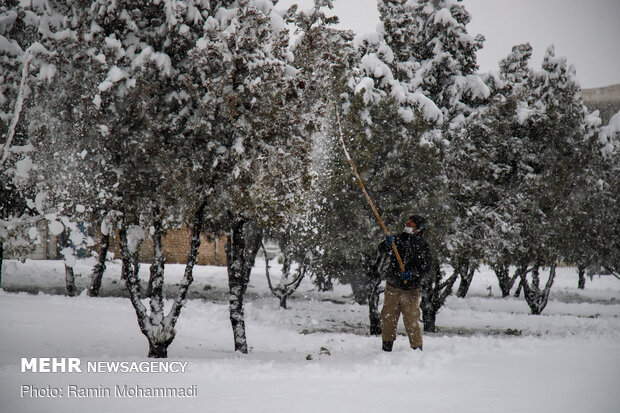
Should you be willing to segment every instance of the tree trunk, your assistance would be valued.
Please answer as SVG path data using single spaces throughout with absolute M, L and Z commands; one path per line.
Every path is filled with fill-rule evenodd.
M 304 278 L 307 270 L 306 257 L 304 257 L 298 266 L 297 273 L 292 281 L 285 284 L 281 285 L 281 292 L 282 296 L 280 299 L 280 306 L 285 309 L 287 308 L 287 300 L 297 289 L 300 285 Z
M 106 268 L 105 262 L 110 244 L 110 235 L 109 234 L 105 235 L 102 235 L 99 254 L 98 261 L 93 269 L 91 286 L 88 294 L 92 297 L 96 297 L 99 295 L 99 291 L 101 287 L 103 274 Z
M 4 249 L 3 242 L 0 241 L 0 288 L 2 288 L 2 273 L 3 261 L 3 257 Z
M 465 298 L 471 285 L 476 268 L 477 270 L 477 265 L 467 259 L 463 259 L 461 263 L 458 268 L 459 275 L 461 279 L 456 295 L 460 298 Z
M 436 332 L 436 320 L 437 312 L 431 311 L 425 311 L 424 310 L 423 315 L 424 332 L 429 332 L 433 333 Z
M 533 315 L 540 315 L 546 306 L 548 301 L 548 297 L 555 277 L 556 269 L 555 261 L 550 267 L 549 272 L 549 277 L 544 289 L 540 290 L 539 270 L 541 266 L 537 265 L 531 270 L 532 278 L 531 284 L 527 281 L 527 271 L 521 274 L 521 283 L 523 287 L 524 295 Z
M 154 227 L 153 242 L 153 262 L 150 267 L 150 273 L 146 295 L 148 297 L 155 298 L 155 300 L 163 303 L 163 290 L 164 268 L 165 258 L 163 253 L 162 236 L 163 236 L 161 222 L 155 221 L 153 227 Z
M 443 276 L 439 262 L 434 262 L 433 266 L 430 273 L 422 279 L 421 296 L 421 307 L 423 314 L 424 331 L 429 332 L 435 332 L 436 328 L 435 322 L 437 313 L 444 304 L 448 296 L 452 293 L 452 289 L 459 275 L 455 271 L 452 276 L 443 281 Z
M 128 252 L 127 229 L 125 229 L 125 239 L 127 250 L 127 257 L 128 263 L 127 267 L 128 271 L 121 271 L 121 280 L 123 280 L 127 283 L 129 280 L 128 276 L 133 276 L 135 279 L 135 286 L 138 290 L 139 293 L 142 289 L 138 276 L 140 268 L 140 246 L 137 246 L 137 250 L 132 252 Z M 122 256 L 123 260 L 126 258 Z M 121 249 L 121 255 L 123 254 Z
M 167 358 L 167 349 L 170 343 L 157 343 L 151 342 L 149 339 L 149 348 L 148 357 L 151 358 Z
M 289 258 L 285 256 L 283 260 L 282 273 L 281 279 L 278 286 L 274 287 L 271 278 L 269 270 L 270 268 L 269 262 L 269 258 L 266 250 L 264 244 L 260 243 L 263 249 L 265 260 L 265 270 L 268 286 L 273 295 L 279 299 L 279 304 L 282 309 L 287 309 L 287 297 L 288 297 L 285 293 L 285 288 L 282 288 L 287 284 L 290 267 L 290 263 Z
M 272 290 L 272 293 L 278 297 L 279 301 L 280 308 L 287 309 L 287 302 L 288 296 L 286 293 L 285 288 L 277 288 L 280 286 L 284 287 L 288 282 L 290 274 L 291 260 L 287 255 L 283 259 L 282 272 L 282 276 L 280 281 L 279 286 Z M 267 261 L 267 254 L 265 250 L 266 263 Z
M 73 267 L 70 267 L 66 264 L 67 260 L 66 256 L 64 257 L 65 267 L 65 277 L 66 295 L 73 298 L 76 294 L 75 277 Z M 69 239 L 69 234 L 67 229 L 61 235 L 59 240 L 61 248 L 64 250 L 71 248 L 71 243 Z M 63 252 L 63 256 L 65 255 Z
M 266 276 L 269 288 L 273 295 L 279 299 L 280 307 L 287 310 L 287 299 L 296 291 L 304 277 L 307 269 L 305 262 L 305 256 L 302 260 L 298 267 L 297 274 L 291 282 L 290 278 L 290 266 L 292 261 L 289 257 L 285 257 L 283 261 L 282 276 L 278 285 L 274 287 L 273 283 L 272 283 L 269 271 L 269 260 L 265 251 L 265 262 Z M 260 245 L 265 250 L 264 246 L 261 241 Z
M 245 332 L 243 300 L 247 283 L 244 282 L 245 274 L 245 264 L 243 259 L 245 250 L 245 240 L 243 232 L 243 228 L 245 221 L 241 220 L 234 223 L 231 231 L 231 235 L 228 236 L 226 248 L 228 268 L 230 299 L 229 304 L 230 318 L 233 331 L 235 351 L 239 351 L 244 354 L 248 353 L 247 339 Z
M 365 305 L 369 303 L 367 301 L 369 296 L 370 291 L 370 287 L 368 281 L 365 277 L 361 276 L 362 272 L 360 271 L 357 276 L 352 278 L 351 282 L 350 282 L 355 302 L 360 305 Z
M 164 319 L 163 308 L 163 270 L 164 258 L 161 249 L 161 223 L 156 221 L 154 225 L 155 230 L 153 237 L 154 249 L 153 276 L 153 295 L 150 300 L 150 315 L 140 298 L 140 288 L 138 274 L 138 266 L 136 257 L 139 253 L 139 245 L 136 251 L 130 251 L 128 246 L 127 231 L 124 224 L 119 233 L 119 241 L 123 264 L 122 271 L 125 277 L 131 301 L 136 313 L 141 331 L 147 338 L 149 345 L 148 357 L 155 358 L 162 358 L 167 357 L 167 348 L 173 340 L 175 335 L 174 328 Z
M 163 293 L 164 279 L 164 269 L 165 257 L 163 253 L 162 238 L 163 234 L 161 221 L 157 220 L 153 224 L 153 262 L 150 268 L 149 284 L 147 289 L 150 300 L 151 315 L 150 316 L 151 325 L 159 327 L 162 323 L 164 315 Z
M 586 281 L 586 266 L 581 265 L 579 266 L 578 267 L 578 288 L 582 290 L 585 289 Z
M 520 297 L 523 286 L 523 282 L 521 281 L 520 281 L 516 290 L 514 294 L 515 299 L 516 298 Z
M 421 288 L 421 306 L 424 329 L 425 332 L 435 332 L 436 329 L 435 322 L 437 312 L 434 304 L 436 292 L 435 286 L 441 279 L 442 275 L 438 264 L 434 264 L 428 276 L 422 279 Z
M 368 300 L 369 306 L 370 335 L 381 335 L 382 331 L 381 316 L 380 317 L 379 304 L 381 290 L 380 286 L 382 281 L 379 277 L 374 277 L 369 294 Z
M 66 292 L 67 296 L 72 297 L 74 297 L 76 294 L 75 277 L 73 268 L 68 266 L 65 263 L 65 272 Z
M 2 147 L 2 152 L 0 158 L 0 166 L 2 166 L 8 157 L 13 139 L 23 106 L 25 94 L 30 66 L 34 56 L 30 49 L 33 47 L 31 45 L 26 51 L 24 55 L 25 60 L 22 70 L 22 74 L 20 84 L 17 95 L 17 99 L 15 104 L 13 116 L 6 135 L 6 138 Z
M 134 267 L 134 260 L 128 246 L 127 229 L 124 223 L 119 232 L 119 245 L 121 253 L 122 263 L 122 274 L 121 278 L 125 279 L 127 289 L 129 293 L 130 300 L 135 310 L 141 332 L 149 339 L 149 330 L 146 324 L 147 314 L 147 310 L 140 299 L 140 293 L 139 280 L 137 276 L 137 271 Z
M 187 263 L 185 269 L 183 278 L 180 284 L 180 291 L 179 295 L 173 304 L 172 308 L 166 318 L 167 319 L 166 324 L 171 326 L 174 329 L 182 308 L 185 303 L 188 292 L 193 280 L 193 269 L 196 263 L 199 250 L 201 243 L 200 234 L 201 234 L 204 222 L 204 212 L 207 205 L 204 201 L 199 207 L 195 213 L 193 221 L 192 236 L 190 242 L 190 249 L 188 253 Z
M 230 297 L 229 304 L 230 318 L 233 334 L 235 351 L 238 351 L 244 354 L 248 354 L 248 347 L 245 329 L 243 300 L 248 286 L 251 270 L 254 265 L 255 259 L 262 241 L 262 234 L 260 230 L 246 228 L 247 220 L 241 217 L 235 217 L 231 230 L 227 237 L 226 250 Z
M 532 269 L 528 268 L 528 264 L 521 264 L 517 267 L 515 275 L 519 280 L 519 282 L 516 290 L 514 294 L 515 299 L 516 298 L 520 297 L 524 282 L 523 280 Z
M 282 278 L 289 279 L 291 263 L 291 259 L 287 256 L 284 256 L 283 258 L 282 271 L 281 269 L 282 274 Z M 266 258 L 267 254 L 265 251 L 265 256 Z
M 517 270 L 511 278 L 510 273 L 510 268 L 508 264 L 502 264 L 491 265 L 498 279 L 500 289 L 502 293 L 502 298 L 507 298 L 510 294 L 510 292 L 513 287 L 516 280 L 519 276 Z

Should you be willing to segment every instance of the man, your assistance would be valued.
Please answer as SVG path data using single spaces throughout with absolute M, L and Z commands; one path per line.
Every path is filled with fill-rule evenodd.
M 411 348 L 415 350 L 422 350 L 423 344 L 421 327 L 418 322 L 421 314 L 420 305 L 420 291 L 421 279 L 430 271 L 432 259 L 428 243 L 421 236 L 429 224 L 425 217 L 414 215 L 409 217 L 404 230 L 401 234 L 394 236 L 387 236 L 385 241 L 379 245 L 380 255 L 388 259 L 382 260 L 386 265 L 380 265 L 379 270 L 386 279 L 386 287 L 383 307 L 381 312 L 383 351 L 392 351 L 393 343 L 396 338 L 398 321 L 402 312 L 406 331 L 408 335 Z M 392 244 L 396 245 L 406 271 L 402 272 L 393 250 Z

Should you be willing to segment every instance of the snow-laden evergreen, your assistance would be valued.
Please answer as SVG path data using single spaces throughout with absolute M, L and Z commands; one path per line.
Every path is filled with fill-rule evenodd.
M 588 176 L 600 176 L 601 170 L 597 167 L 601 151 L 595 132 L 599 122 L 597 115 L 589 113 L 583 104 L 573 69 L 568 66 L 565 58 L 556 58 L 552 47 L 548 49 L 540 71 L 531 69 L 527 65 L 532 49 L 526 44 L 513 47 L 513 52 L 500 63 L 501 70 L 490 103 L 466 120 L 461 129 L 453 131 L 448 161 L 454 201 L 465 213 L 462 240 L 468 240 L 470 247 L 469 255 L 490 264 L 496 270 L 504 295 L 508 295 L 515 280 L 519 278 L 535 314 L 541 312 L 553 282 L 554 268 L 558 260 L 587 266 L 587 246 L 582 245 L 587 236 L 587 211 L 582 209 L 590 186 Z M 548 280 L 544 288 L 539 285 L 539 269 L 542 265 L 550 268 Z M 507 272 L 509 263 L 518 268 L 513 276 Z
M 0 5 L 0 134 L 3 138 L 0 148 L 0 182 L 2 189 L 0 196 L 0 270 L 3 253 L 22 256 L 30 252 L 41 239 L 36 225 L 41 219 L 29 199 L 34 198 L 35 191 L 27 182 L 29 173 L 32 168 L 32 161 L 29 154 L 33 148 L 29 142 L 26 130 L 25 112 L 31 104 L 29 100 L 32 86 L 37 83 L 44 82 L 55 69 L 46 62 L 50 54 L 45 45 L 44 30 L 36 31 L 40 21 L 44 23 L 44 27 L 58 27 L 60 20 L 54 13 L 31 14 L 27 20 L 25 11 L 17 7 L 17 1 L 9 1 Z M 36 3 L 37 11 L 43 7 L 40 3 Z
M 312 120 L 304 117 L 303 91 L 288 48 L 289 33 L 285 30 L 284 17 L 269 2 L 243 0 L 217 10 L 205 23 L 205 32 L 190 55 L 193 62 L 192 81 L 201 95 L 198 116 L 193 127 L 208 141 L 198 149 L 208 156 L 197 166 L 213 176 L 209 183 L 208 228 L 213 231 L 226 231 L 227 240 L 226 247 L 230 294 L 230 317 L 234 335 L 235 349 L 247 354 L 248 348 L 245 332 L 243 301 L 252 267 L 266 229 L 280 225 L 298 206 L 300 198 L 311 182 L 310 165 L 311 139 L 305 128 L 312 126 Z

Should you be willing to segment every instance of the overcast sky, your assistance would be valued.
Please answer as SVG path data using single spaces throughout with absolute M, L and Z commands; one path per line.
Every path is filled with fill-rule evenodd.
M 556 54 L 568 57 L 569 63 L 574 64 L 577 70 L 577 76 L 583 88 L 599 87 L 620 83 L 620 0 L 464 0 L 463 3 L 472 16 L 472 22 L 466 27 L 471 35 L 482 34 L 486 37 L 484 47 L 478 54 L 478 60 L 481 71 L 497 70 L 499 60 L 510 52 L 513 45 L 529 42 L 534 48 L 532 63 L 535 67 L 539 67 L 546 48 L 551 44 L 555 44 Z M 379 18 L 376 6 L 377 0 L 335 0 L 334 14 L 339 15 L 341 22 L 340 27 L 354 30 L 357 34 L 375 31 Z M 297 3 L 303 8 L 309 8 L 313 4 L 313 0 L 281 0 L 277 8 L 285 8 L 291 4 Z

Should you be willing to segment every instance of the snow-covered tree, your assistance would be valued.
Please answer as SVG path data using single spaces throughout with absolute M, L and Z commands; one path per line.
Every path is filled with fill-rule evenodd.
M 124 275 L 141 330 L 149 340 L 149 357 L 166 357 L 168 348 L 175 335 L 175 326 L 192 280 L 192 270 L 196 260 L 205 213 L 208 185 L 197 185 L 211 178 L 207 173 L 196 179 L 197 165 L 191 157 L 205 141 L 189 125 L 197 110 L 200 95 L 186 77 L 191 68 L 189 52 L 195 47 L 210 9 L 200 1 L 173 2 L 121 1 L 112 4 L 98 0 L 65 2 L 61 11 L 65 14 L 66 29 L 54 37 L 55 46 L 54 76 L 46 87 L 41 87 L 37 94 L 38 103 L 31 112 L 31 132 L 35 145 L 35 166 L 40 193 L 47 195 L 45 206 L 47 214 L 59 219 L 64 227 L 72 227 L 80 217 L 94 217 L 103 222 L 101 230 L 104 236 L 114 232 L 118 222 Z M 160 242 L 166 231 L 184 223 L 191 227 L 192 235 L 185 274 L 170 311 L 166 314 L 163 307 L 164 258 Z M 137 252 L 146 231 L 155 245 L 151 276 L 147 284 L 150 297 L 150 312 L 141 300 L 142 289 L 139 282 Z
M 205 217 L 208 197 L 214 177 L 209 170 L 198 173 L 203 164 L 193 157 L 205 143 L 205 137 L 192 127 L 199 108 L 202 93 L 194 87 L 188 75 L 195 66 L 190 54 L 205 31 L 204 26 L 211 10 L 210 5 L 200 1 L 171 2 L 128 1 L 109 5 L 102 1 L 94 2 L 90 9 L 93 13 L 96 40 L 100 46 L 98 57 L 107 74 L 98 85 L 92 103 L 114 123 L 106 123 L 107 149 L 114 155 L 108 169 L 118 171 L 118 181 L 112 185 L 120 199 L 122 218 L 119 232 L 124 273 L 141 330 L 149 341 L 149 356 L 166 357 L 168 348 L 175 335 L 175 326 L 191 283 Z M 191 228 L 187 263 L 179 291 L 169 312 L 165 314 L 163 305 L 164 257 L 162 249 L 162 238 L 166 231 L 184 224 Z M 140 300 L 141 288 L 137 277 L 138 263 L 136 256 L 141 241 L 144 237 L 145 229 L 153 241 L 153 257 L 147 289 L 150 296 L 150 312 Z
M 526 66 L 532 53 L 529 44 L 516 46 L 508 57 L 501 61 L 499 78 L 491 78 L 486 82 L 493 85 L 492 93 L 487 104 L 480 107 L 457 127 L 450 130 L 450 144 L 446 151 L 446 169 L 450 187 L 451 203 L 455 209 L 456 229 L 450 248 L 457 253 L 451 255 L 456 258 L 451 264 L 456 268 L 463 267 L 459 296 L 464 297 L 479 262 L 483 260 L 496 270 L 503 296 L 508 295 L 517 275 L 509 276 L 510 255 L 517 246 L 519 239 L 519 230 L 512 218 L 521 207 L 519 195 L 520 185 L 527 172 L 520 161 L 523 150 L 522 145 L 527 136 L 524 128 L 520 125 L 517 113 L 519 102 L 527 99 L 529 90 L 530 69 Z
M 582 154 L 587 160 L 574 185 L 574 192 L 570 199 L 572 235 L 565 235 L 562 251 L 563 261 L 578 267 L 578 287 L 584 289 L 586 282 L 586 271 L 592 276 L 597 273 L 620 275 L 619 268 L 618 244 L 619 218 L 618 201 L 620 194 L 618 183 L 619 147 L 620 114 L 616 114 L 610 120 L 609 124 L 600 128 L 599 132 L 588 141 L 583 143 L 581 150 Z M 594 122 L 599 120 L 594 116 Z
M 32 181 L 37 193 L 37 208 L 48 219 L 51 233 L 59 236 L 61 253 L 65 259 L 67 292 L 70 296 L 75 294 L 73 269 L 76 249 L 85 246 L 92 246 L 92 240 L 78 228 L 78 223 L 90 224 L 91 218 L 98 213 L 103 200 L 100 183 L 107 173 L 101 157 L 105 153 L 97 150 L 99 135 L 97 128 L 100 117 L 91 101 L 92 88 L 96 85 L 96 75 L 90 69 L 97 62 L 87 55 L 86 48 L 71 38 L 54 41 L 51 45 L 55 53 L 48 59 L 49 70 L 54 76 L 34 89 L 32 107 L 27 113 L 30 143 L 34 147 L 31 156 L 33 166 Z
M 389 50 L 392 54 L 383 52 L 391 61 L 387 62 L 394 76 L 416 102 L 416 107 L 425 119 L 438 122 L 422 139 L 435 147 L 432 162 L 445 167 L 446 145 L 451 135 L 450 130 L 458 127 L 459 123 L 489 98 L 490 90 L 486 80 L 477 75 L 476 51 L 482 47 L 483 37 L 468 35 L 466 26 L 472 18 L 459 1 L 381 1 L 379 5 L 384 42 L 387 47 L 380 47 L 380 50 Z M 426 178 L 428 186 L 434 190 L 426 195 L 431 199 L 424 212 L 429 216 L 434 227 L 429 234 L 437 264 L 422 292 L 422 304 L 425 320 L 425 328 L 434 329 L 434 317 L 454 283 L 454 276 L 444 279 L 440 265 L 449 262 L 464 281 L 468 281 L 473 273 L 476 261 L 471 255 L 471 243 L 466 236 L 467 223 L 458 216 L 459 210 L 450 204 L 446 175 L 449 171 L 444 169 L 433 173 L 423 172 L 422 179 Z M 419 161 L 415 166 L 420 170 Z
M 445 143 L 452 139 L 459 127 L 459 123 L 488 100 L 490 93 L 488 80 L 476 74 L 477 60 L 476 53 L 482 46 L 484 38 L 480 35 L 474 37 L 469 34 L 466 27 L 472 18 L 460 1 L 423 1 L 407 2 L 414 29 L 410 35 L 413 39 L 409 52 L 420 65 L 415 71 L 414 83 L 416 88 L 431 99 L 441 110 L 444 121 L 441 130 L 442 142 Z M 467 207 L 457 203 L 437 217 L 435 221 L 448 221 L 438 249 L 438 257 L 442 263 L 449 263 L 462 280 L 456 295 L 462 296 L 466 294 L 478 262 L 476 258 L 479 253 L 475 239 L 476 225 L 466 213 Z M 450 152 L 459 145 L 442 147 L 441 162 L 446 167 L 445 157 L 451 157 Z M 444 173 L 448 175 L 447 182 L 452 184 L 450 194 L 454 189 L 454 181 L 450 174 L 459 172 L 447 168 Z M 398 31 L 391 38 L 398 37 Z
M 587 199 L 594 201 L 589 205 L 585 205 L 586 213 L 582 215 L 584 225 L 589 232 L 592 245 L 596 246 L 595 251 L 591 251 L 590 264 L 603 267 L 604 272 L 620 278 L 620 239 L 617 235 L 620 231 L 620 111 L 610 119 L 609 124 L 602 128 L 599 135 L 600 153 L 601 157 L 598 170 L 602 172 L 599 179 L 588 187 L 596 193 Z
M 296 12 L 295 21 L 298 38 L 292 49 L 299 78 L 302 86 L 307 116 L 311 117 L 312 128 L 306 131 L 313 143 L 312 169 L 316 177 L 314 188 L 305 194 L 302 207 L 296 216 L 291 217 L 275 235 L 288 263 L 294 261 L 307 267 L 320 289 L 331 289 L 331 275 L 322 271 L 325 229 L 323 225 L 326 212 L 325 187 L 328 183 L 331 175 L 330 160 L 333 155 L 329 146 L 334 133 L 335 117 L 335 104 L 339 102 L 341 94 L 346 91 L 346 80 L 351 71 L 357 56 L 352 43 L 354 33 L 331 28 L 332 24 L 337 22 L 337 17 L 329 17 L 325 14 L 324 7 L 331 7 L 331 1 L 317 0 L 312 10 Z
M 520 274 L 521 282 L 533 313 L 538 314 L 544 308 L 553 279 L 556 262 L 560 259 L 571 260 L 572 251 L 579 247 L 571 241 L 580 238 L 579 219 L 575 212 L 581 210 L 577 205 L 583 197 L 580 178 L 588 173 L 595 136 L 598 118 L 590 116 L 581 99 L 579 85 L 575 77 L 575 68 L 568 65 L 565 57 L 556 57 L 553 47 L 549 47 L 545 55 L 541 71 L 535 71 L 531 77 L 531 93 L 527 102 L 518 109 L 523 124 L 527 129 L 527 139 L 524 144 L 523 159 L 530 171 L 525 177 L 521 193 L 526 200 L 525 207 L 517 216 L 522 229 L 523 249 L 523 265 L 527 261 L 532 268 Z M 543 266 L 550 267 L 548 282 L 541 291 L 538 286 L 538 268 Z M 533 277 L 528 286 L 528 274 Z M 528 294 L 528 290 L 533 290 L 535 294 Z
M 312 187 L 304 193 L 300 204 L 280 225 L 269 232 L 269 237 L 278 243 L 283 257 L 283 282 L 289 283 L 286 270 L 296 262 L 298 275 L 309 270 L 319 285 L 324 281 L 323 274 L 313 271 L 313 260 L 322 249 L 319 225 L 323 201 L 322 187 L 331 171 L 324 163 L 328 156 L 324 142 L 333 131 L 334 105 L 346 88 L 345 80 L 353 65 L 356 54 L 352 44 L 353 32 L 334 29 L 330 26 L 337 22 L 337 17 L 327 15 L 325 8 L 332 8 L 332 0 L 316 0 L 313 9 L 299 11 L 292 9 L 297 39 L 292 48 L 295 66 L 298 71 L 296 77 L 301 99 L 300 109 L 303 114 L 306 125 L 303 132 L 312 142 L 312 162 L 311 167 L 314 178 Z
M 571 222 L 579 219 L 577 213 L 582 207 L 584 179 L 593 170 L 589 165 L 596 150 L 594 134 L 598 120 L 588 113 L 580 98 L 580 89 L 574 77 L 574 70 L 568 67 L 564 58 L 555 58 L 552 47 L 547 51 L 541 71 L 533 71 L 527 67 L 532 48 L 527 44 L 514 47 L 512 53 L 500 62 L 500 77 L 494 81 L 495 89 L 489 103 L 467 119 L 455 133 L 451 141 L 450 165 L 453 199 L 465 210 L 464 214 L 475 235 L 472 245 L 476 246 L 478 253 L 471 256 L 483 259 L 495 269 L 503 295 L 507 297 L 515 280 L 519 277 L 533 312 L 538 314 L 544 308 L 555 273 L 557 259 L 572 260 L 573 253 L 584 248 L 576 248 L 584 232 Z M 539 275 L 542 265 L 550 268 L 549 279 L 544 288 L 540 287 Z M 512 263 L 517 270 L 510 276 L 509 267 Z
M 420 122 L 416 123 L 416 111 L 424 113 L 435 120 L 442 116 L 433 104 L 404 81 L 400 81 L 395 75 L 395 55 L 380 33 L 362 38 L 357 45 L 359 60 L 356 70 L 348 72 L 348 90 L 344 90 L 349 96 L 344 106 L 343 123 L 344 139 L 373 199 L 385 221 L 391 227 L 402 218 L 404 197 L 396 195 L 419 190 L 405 182 L 398 183 L 399 176 L 415 161 L 405 156 L 405 148 L 396 149 L 402 141 L 413 148 L 419 140 L 420 130 L 425 130 L 426 124 L 419 116 Z M 322 189 L 325 202 L 321 216 L 322 254 L 314 269 L 321 279 L 329 280 L 332 276 L 351 283 L 357 300 L 361 302 L 366 302 L 375 254 L 376 243 L 380 238 L 380 229 L 352 175 L 349 166 L 345 164 L 336 129 L 324 143 L 323 150 L 329 157 L 325 164 L 329 172 Z M 402 200 L 395 204 L 390 197 Z M 390 166 L 395 169 L 390 177 Z M 396 188 L 400 183 L 403 188 Z
M 277 284 L 272 280 L 270 272 L 270 258 L 264 244 L 260 246 L 263 250 L 265 259 L 266 275 L 268 286 L 273 295 L 279 299 L 280 308 L 287 309 L 287 303 L 288 299 L 297 289 L 305 277 L 308 269 L 307 261 L 309 261 L 308 255 L 302 254 L 302 258 L 298 258 L 298 265 L 294 275 L 291 274 L 292 261 L 290 257 L 297 257 L 289 251 L 283 252 L 282 273 L 279 281 Z
M 46 82 L 53 74 L 53 66 L 47 62 L 51 54 L 49 49 L 50 34 L 62 27 L 62 16 L 42 2 L 37 2 L 24 6 L 20 2 L 10 0 L 0 5 L 0 135 L 3 139 L 0 149 L 0 181 L 2 188 L 0 195 L 0 257 L 5 249 L 14 256 L 22 256 L 32 250 L 35 244 L 41 241 L 35 225 L 43 218 L 37 212 L 35 204 L 35 189 L 29 184 L 32 167 L 32 160 L 29 154 L 33 147 L 29 143 L 26 114 L 32 104 L 31 89 L 37 85 Z
M 394 55 L 393 72 L 398 81 L 409 83 L 409 91 L 418 91 L 431 100 L 442 112 L 446 125 L 456 117 L 466 116 L 470 112 L 476 100 L 484 96 L 484 88 L 481 81 L 475 74 L 477 67 L 476 53 L 482 46 L 484 39 L 482 35 L 472 36 L 467 32 L 466 26 L 472 19 L 460 0 L 414 0 L 410 1 L 386 0 L 378 3 L 385 41 Z
M 543 64 L 543 70 L 536 75 L 534 81 L 535 90 L 545 108 L 545 114 L 550 124 L 547 135 L 551 145 L 558 154 L 551 160 L 546 156 L 549 171 L 547 176 L 542 176 L 546 187 L 542 188 L 554 198 L 547 201 L 553 204 L 553 214 L 549 213 L 557 223 L 557 236 L 559 252 L 562 261 L 577 266 L 582 276 L 586 268 L 597 265 L 597 250 L 602 244 L 596 241 L 598 235 L 596 231 L 596 215 L 592 215 L 593 202 L 602 201 L 598 193 L 602 190 L 609 175 L 605 166 L 604 151 L 604 143 L 598 139 L 597 129 L 601 123 L 597 112 L 590 114 L 582 101 L 580 87 L 575 76 L 575 69 L 567 64 L 564 57 L 556 57 L 552 46 L 547 51 Z
M 194 126 L 205 139 L 203 150 L 214 155 L 211 161 L 202 165 L 202 171 L 217 174 L 210 206 L 209 228 L 215 231 L 225 231 L 228 239 L 226 248 L 230 295 L 230 315 L 236 351 L 248 353 L 244 318 L 243 301 L 252 268 L 263 237 L 264 229 L 277 226 L 295 208 L 311 180 L 309 172 L 311 142 L 303 130 L 308 123 L 299 109 L 302 103 L 300 87 L 288 48 L 288 36 L 284 16 L 275 10 L 271 1 L 239 0 L 219 9 L 207 20 L 204 35 L 191 55 L 193 60 L 193 81 L 202 92 L 200 116 Z
M 454 202 L 466 212 L 459 215 L 466 219 L 475 251 L 472 256 L 489 264 L 496 272 L 503 295 L 507 296 L 516 279 L 520 279 L 533 312 L 538 314 L 544 308 L 553 280 L 557 259 L 574 262 L 584 251 L 582 240 L 588 228 L 576 224 L 583 209 L 589 181 L 595 179 L 593 164 L 597 150 L 595 133 L 598 118 L 589 114 L 581 100 L 579 86 L 565 58 L 555 58 L 552 47 L 547 51 L 541 71 L 534 71 L 527 66 L 532 50 L 529 44 L 514 46 L 511 54 L 501 61 L 499 78 L 493 80 L 493 90 L 490 102 L 468 118 L 453 132 L 448 160 Z M 549 280 L 543 289 L 540 285 L 540 269 L 543 265 L 550 268 Z M 512 264 L 516 269 L 512 276 L 508 270 Z

